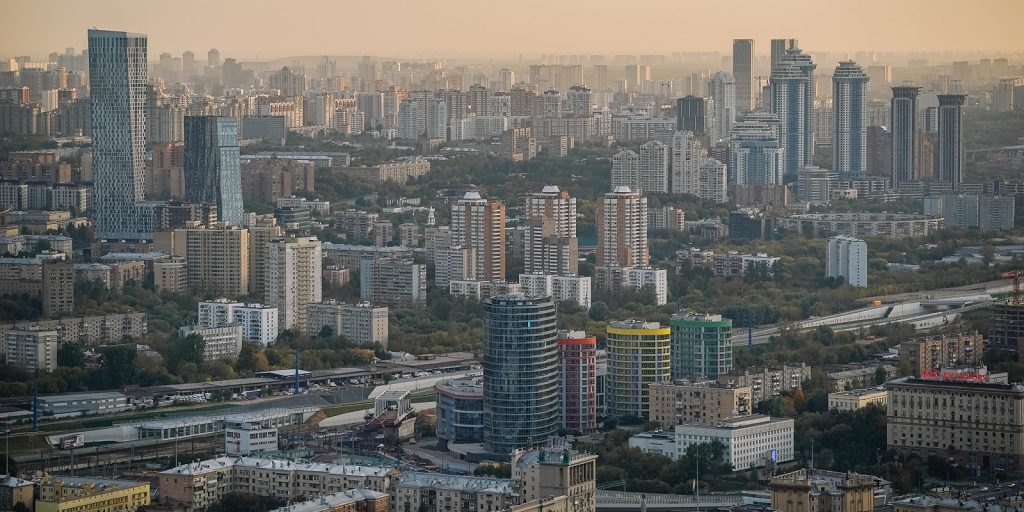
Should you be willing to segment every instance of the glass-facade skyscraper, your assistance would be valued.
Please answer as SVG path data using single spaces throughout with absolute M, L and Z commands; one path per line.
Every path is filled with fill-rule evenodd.
M 190 202 L 216 204 L 218 221 L 242 225 L 244 214 L 241 186 L 237 120 L 230 117 L 204 116 L 187 116 L 184 125 L 184 159 L 185 199 Z
M 938 95 L 939 104 L 938 117 L 938 148 L 937 155 L 936 180 L 941 182 L 950 183 L 955 190 L 963 183 L 965 155 L 963 149 L 962 126 L 962 108 L 965 103 L 966 95 L 960 94 Z
M 557 433 L 559 422 L 559 394 L 556 307 L 550 298 L 529 298 L 520 294 L 494 296 L 484 301 L 484 337 L 483 386 L 484 424 L 483 437 L 485 448 L 493 454 L 509 454 L 512 450 L 530 445 L 541 445 Z
M 833 170 L 845 178 L 861 178 L 867 173 L 867 90 L 868 76 L 861 67 L 852 61 L 841 61 L 835 70 L 833 76 Z
M 918 98 L 921 88 L 914 86 L 898 86 L 892 88 L 891 113 L 890 129 L 892 134 L 892 184 L 894 188 L 898 188 L 903 184 L 919 180 L 918 165 Z
M 794 48 L 788 50 L 773 69 L 770 76 L 771 109 L 779 118 L 779 136 L 780 146 L 784 151 L 785 164 L 784 168 L 785 174 L 794 174 L 801 168 L 813 162 L 814 140 L 813 106 L 814 94 L 813 85 L 815 65 L 809 55 L 803 53 L 800 49 Z
M 732 66 L 732 74 L 735 80 L 735 105 L 737 118 L 741 117 L 752 109 L 752 74 L 754 50 L 754 39 L 734 39 L 733 43 Z
M 88 52 L 93 156 L 95 221 L 97 239 L 147 239 L 151 237 L 152 219 L 138 204 L 144 199 L 144 170 L 146 131 L 147 37 L 143 34 L 90 29 L 88 33 Z

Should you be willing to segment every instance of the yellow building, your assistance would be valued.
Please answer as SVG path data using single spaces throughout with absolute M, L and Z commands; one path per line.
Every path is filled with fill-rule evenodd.
M 647 419 L 649 412 L 649 387 L 652 383 L 669 381 L 671 372 L 670 350 L 671 344 L 670 328 L 659 323 L 634 320 L 627 320 L 619 322 L 612 322 L 607 329 L 608 374 L 606 384 L 606 400 L 608 414 L 612 416 L 634 416 Z
M 885 493 L 889 483 L 875 476 L 819 470 L 802 469 L 772 478 L 770 485 L 771 495 L 771 508 L 780 512 L 815 512 L 819 511 L 842 512 L 870 512 L 874 510 L 876 493 Z M 884 500 L 884 494 L 879 498 Z
M 144 482 L 81 477 L 56 476 L 45 475 L 39 483 L 40 498 L 35 501 L 35 512 L 112 512 L 126 510 L 132 511 L 150 504 L 150 482 Z
M 888 392 L 883 388 L 879 387 L 877 388 L 868 388 L 829 393 L 828 398 L 828 405 L 830 410 L 851 411 L 863 408 L 872 405 L 878 405 L 886 408 Z

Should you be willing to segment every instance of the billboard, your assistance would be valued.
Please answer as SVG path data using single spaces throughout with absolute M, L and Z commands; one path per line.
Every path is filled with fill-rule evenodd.
M 69 449 L 84 446 L 84 434 L 71 434 L 73 435 L 64 436 L 60 438 L 58 445 L 59 449 Z

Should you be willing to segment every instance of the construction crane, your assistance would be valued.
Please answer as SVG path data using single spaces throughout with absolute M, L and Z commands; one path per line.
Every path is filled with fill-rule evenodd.
M 1020 305 L 1020 280 L 1021 276 L 1024 276 L 1024 270 L 1016 270 L 1012 271 L 1006 272 L 1001 277 L 1012 279 L 1013 283 L 1013 286 L 1011 298 L 1011 303 L 1014 305 Z

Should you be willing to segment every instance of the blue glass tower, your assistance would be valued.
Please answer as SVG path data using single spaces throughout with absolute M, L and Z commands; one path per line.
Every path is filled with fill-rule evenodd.
M 184 131 L 185 144 L 184 155 L 185 199 L 190 202 L 216 204 L 218 220 L 240 226 L 243 222 L 244 212 L 241 187 L 237 121 L 233 118 L 212 116 L 189 116 L 185 118 Z

